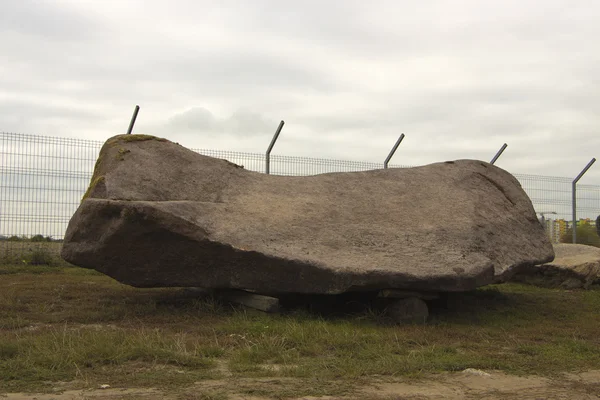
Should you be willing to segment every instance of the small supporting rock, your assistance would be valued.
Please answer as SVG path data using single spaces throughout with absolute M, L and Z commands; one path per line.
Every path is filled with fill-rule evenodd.
M 405 298 L 414 297 L 425 300 L 433 300 L 439 298 L 439 294 L 434 292 L 420 292 L 410 291 L 395 289 L 386 289 L 379 292 L 378 297 L 383 298 L 397 298 L 401 299 Z
M 256 294 L 241 290 L 223 290 L 216 293 L 218 297 L 224 300 L 269 313 L 276 313 L 280 311 L 279 299 L 273 297 Z
M 399 299 L 394 301 L 386 307 L 386 314 L 398 323 L 425 323 L 428 317 L 428 306 L 423 300 L 416 297 L 408 297 L 410 298 Z

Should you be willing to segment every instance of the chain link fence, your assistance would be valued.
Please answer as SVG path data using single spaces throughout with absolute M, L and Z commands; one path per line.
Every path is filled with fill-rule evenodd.
M 7 241 L 27 242 L 31 249 L 35 250 L 33 243 L 59 243 L 62 239 L 69 221 L 79 204 L 88 186 L 98 154 L 103 143 L 99 141 L 50 137 L 12 133 L 0 133 L 0 242 L 6 246 Z M 571 225 L 571 178 L 513 174 L 517 178 L 532 201 L 535 209 L 545 221 L 549 236 L 557 242 Z M 270 170 L 272 175 L 301 176 L 332 172 L 362 171 L 383 168 L 383 163 L 364 162 L 271 155 Z M 243 166 L 250 171 L 265 172 L 265 154 L 202 149 L 191 149 L 201 154 L 227 160 Z M 600 185 L 577 185 L 577 216 L 593 222 L 600 211 Z M 3 250 L 6 259 L 9 251 L 0 247 L 0 258 Z M 389 165 L 393 168 L 409 167 L 402 165 Z

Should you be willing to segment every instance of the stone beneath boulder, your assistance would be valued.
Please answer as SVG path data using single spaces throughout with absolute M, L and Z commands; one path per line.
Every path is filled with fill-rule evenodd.
M 276 298 L 252 293 L 241 290 L 224 289 L 215 293 L 218 298 L 233 303 L 269 313 L 278 313 L 280 309 L 279 299 Z
M 552 246 L 537 219 L 531 202 L 517 180 L 509 173 L 488 163 L 474 160 L 458 160 L 405 169 L 387 169 L 297 177 L 275 176 L 249 171 L 227 161 L 201 155 L 169 141 L 145 135 L 120 135 L 108 140 L 101 150 L 88 192 L 69 223 L 62 250 L 62 257 L 72 264 L 100 271 L 123 283 L 138 287 L 190 287 L 246 289 L 262 294 L 294 293 L 321 294 L 398 289 L 423 292 L 463 291 L 506 280 L 521 268 L 551 261 L 554 256 Z
M 394 301 L 386 307 L 385 311 L 387 316 L 397 323 L 424 323 L 428 320 L 429 313 L 427 304 L 421 299 L 414 297 L 408 297 L 410 298 L 400 299 Z
M 600 248 L 586 245 L 576 244 L 554 244 L 555 258 L 552 262 L 536 266 L 531 266 L 521 269 L 512 279 L 517 281 L 545 287 L 561 287 L 566 289 L 587 288 L 592 284 L 596 282 L 600 282 Z

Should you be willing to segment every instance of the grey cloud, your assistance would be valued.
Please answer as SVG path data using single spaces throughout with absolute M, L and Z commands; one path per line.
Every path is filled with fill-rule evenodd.
M 390 44 L 385 35 L 365 25 L 361 17 L 364 10 L 361 6 L 361 2 L 353 1 L 308 1 L 288 3 L 275 3 L 268 1 L 260 1 L 261 7 L 254 7 L 250 12 L 254 14 L 254 27 L 262 26 L 279 35 L 304 40 L 317 46 L 322 45 L 324 40 L 329 46 L 334 46 L 338 49 L 349 46 L 373 52 L 389 50 L 388 45 Z
M 249 105 L 276 96 L 281 98 L 280 103 L 288 102 L 286 93 L 324 93 L 339 90 L 340 86 L 335 77 L 321 71 L 317 67 L 305 64 L 297 65 L 291 61 L 266 54 L 257 54 L 241 51 L 234 53 L 222 51 L 209 51 L 182 49 L 175 47 L 157 52 L 151 51 L 120 61 L 110 57 L 109 50 L 96 47 L 97 53 L 77 48 L 61 58 L 56 59 L 56 50 L 36 53 L 36 64 L 43 64 L 44 68 L 28 63 L 22 68 L 17 60 L 11 67 L 16 70 L 26 71 L 27 81 L 21 85 L 13 80 L 1 85 L 14 90 L 48 90 L 65 91 L 61 83 L 80 83 L 79 93 L 69 90 L 72 95 L 84 95 L 107 101 L 121 97 L 126 90 L 136 94 L 139 99 L 165 98 L 165 104 L 172 97 L 200 98 L 205 96 L 239 98 Z M 128 47 L 120 47 L 119 52 L 125 52 Z M 5 49 L 10 54 L 13 49 Z
M 67 105 L 35 103 L 24 100 L 0 100 L 0 122 L 3 117 L 11 115 L 22 115 L 27 116 L 33 119 L 64 118 L 85 120 L 88 121 L 93 120 L 100 121 L 104 116 L 101 111 L 83 107 L 78 108 L 74 108 L 72 104 Z
M 56 136 L 68 136 L 76 130 L 79 137 L 86 138 L 87 127 L 96 126 L 106 123 L 106 114 L 99 110 L 94 109 L 83 104 L 66 104 L 35 102 L 23 100 L 12 100 L 0 99 L 0 131 L 9 131 L 15 133 L 23 133 Z
M 35 36 L 45 42 L 54 40 L 67 41 L 80 41 L 88 37 L 99 28 L 99 24 L 90 15 L 56 1 L 32 0 L 19 0 L 15 1 L 7 0 L 0 3 L 0 31 L 10 31 L 22 34 Z
M 328 76 L 309 64 L 297 65 L 289 61 L 266 54 L 254 54 L 241 51 L 235 54 L 222 52 L 189 54 L 178 57 L 155 59 L 151 69 L 139 71 L 141 75 L 146 75 L 148 79 L 151 73 L 160 80 L 170 82 L 178 87 L 185 86 L 187 91 L 195 90 L 199 94 L 210 94 L 226 93 L 231 95 L 240 94 L 247 91 L 260 98 L 262 91 L 277 89 L 282 93 L 292 90 L 304 90 L 308 89 L 320 91 L 336 90 L 339 86 L 333 77 Z
M 207 109 L 200 107 L 194 107 L 172 117 L 168 121 L 160 130 L 166 133 L 202 133 L 213 134 L 222 133 L 233 136 L 253 136 L 266 133 L 274 130 L 275 122 L 270 122 L 259 114 L 245 110 L 239 110 L 235 112 L 230 116 L 226 118 L 217 118 Z
M 221 130 L 217 128 L 217 119 L 207 110 L 200 107 L 195 107 L 176 115 L 171 118 L 170 119 L 167 125 L 170 128 L 181 131 L 208 131 Z

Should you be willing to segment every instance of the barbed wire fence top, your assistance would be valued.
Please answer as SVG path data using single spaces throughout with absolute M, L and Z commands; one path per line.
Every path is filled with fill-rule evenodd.
M 98 141 L 1 132 L 0 137 L 0 237 L 41 235 L 55 239 L 62 239 L 69 221 L 76 210 L 89 184 L 99 152 L 104 142 Z M 513 174 L 519 181 L 531 200 L 537 212 L 549 214 L 555 219 L 569 220 L 571 213 L 571 178 L 566 178 L 517 174 Z M 382 163 L 271 155 L 270 162 L 270 173 L 274 175 L 303 176 L 334 172 L 364 171 L 384 168 Z M 265 154 L 221 150 L 191 149 L 196 152 L 208 156 L 224 159 L 256 172 L 265 172 Z M 600 213 L 600 185 L 578 185 L 577 206 L 579 218 L 594 218 Z M 410 167 L 405 165 L 390 165 L 391 169 Z

